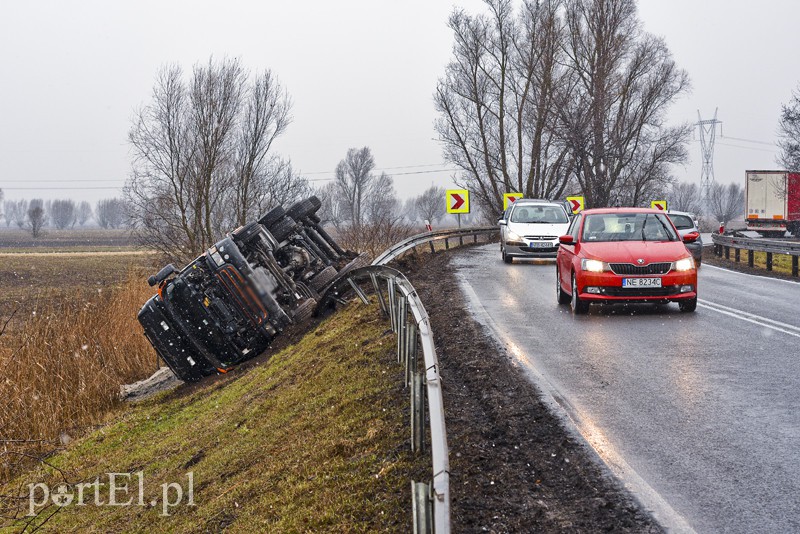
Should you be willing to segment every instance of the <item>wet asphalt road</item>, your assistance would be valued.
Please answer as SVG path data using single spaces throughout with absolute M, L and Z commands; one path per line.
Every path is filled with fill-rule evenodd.
M 592 307 L 588 316 L 572 317 L 569 307 L 556 304 L 554 263 L 503 265 L 496 243 L 454 257 L 453 264 L 476 317 L 487 324 L 512 355 L 553 398 L 602 457 L 665 526 L 674 531 L 721 532 L 800 532 L 800 284 L 736 273 L 705 265 L 700 270 L 698 310 L 693 314 L 679 313 L 678 306 Z

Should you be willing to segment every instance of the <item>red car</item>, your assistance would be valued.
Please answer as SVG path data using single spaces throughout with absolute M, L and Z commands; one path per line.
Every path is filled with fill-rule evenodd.
M 586 314 L 591 303 L 630 303 L 651 302 L 655 303 L 678 302 L 681 312 L 693 312 L 697 305 L 697 271 L 693 257 L 684 244 L 695 241 L 700 235 L 694 232 L 681 237 L 667 215 L 658 210 L 638 208 L 587 209 L 574 218 L 567 234 L 559 237 L 560 244 L 557 256 L 557 297 L 560 304 L 570 303 L 574 314 Z

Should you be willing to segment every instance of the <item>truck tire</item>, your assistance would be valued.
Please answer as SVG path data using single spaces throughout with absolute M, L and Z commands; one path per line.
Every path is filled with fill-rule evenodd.
M 296 220 L 302 219 L 316 212 L 321 206 L 321 202 L 315 195 L 308 198 L 297 202 L 296 202 L 286 210 L 286 215 Z
M 292 312 L 292 320 L 295 324 L 303 322 L 310 318 L 312 316 L 316 306 L 317 302 L 314 298 L 308 298 L 301 302 L 299 306 Z
M 256 238 L 261 231 L 260 225 L 256 223 L 251 223 L 237 229 L 231 233 L 231 237 L 236 244 L 248 245 L 251 239 Z
M 279 221 L 271 226 L 269 229 L 273 236 L 279 243 L 285 240 L 294 232 L 297 227 L 297 224 L 293 218 L 286 216 Z
M 336 277 L 338 273 L 333 266 L 328 266 L 310 279 L 309 283 L 316 291 L 320 292 L 332 282 Z
M 286 215 L 286 213 L 282 206 L 277 206 L 268 212 L 257 221 L 268 229 L 276 223 Z

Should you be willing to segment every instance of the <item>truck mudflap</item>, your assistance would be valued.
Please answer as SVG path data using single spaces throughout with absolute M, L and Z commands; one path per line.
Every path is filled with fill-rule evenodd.
M 216 371 L 216 367 L 203 357 L 185 334 L 175 327 L 173 322 L 167 315 L 160 297 L 156 295 L 147 301 L 138 314 L 138 318 L 143 327 L 146 336 L 161 358 L 178 377 L 185 381 L 195 381 Z

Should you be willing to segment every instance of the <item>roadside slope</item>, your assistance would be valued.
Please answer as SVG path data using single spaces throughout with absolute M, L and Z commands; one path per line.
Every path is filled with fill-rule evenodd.
M 44 530 L 56 532 L 205 531 L 256 532 L 330 531 L 335 532 L 409 531 L 410 523 L 410 478 L 426 479 L 425 462 L 415 459 L 409 451 L 405 418 L 407 402 L 394 356 L 395 342 L 376 306 L 350 305 L 313 329 L 298 342 L 250 368 L 167 393 L 126 410 L 119 418 L 69 447 L 65 452 L 48 460 L 56 469 L 44 466 L 15 480 L 27 510 L 28 483 L 44 481 L 54 492 L 66 479 L 68 492 L 75 493 L 76 482 L 108 481 L 108 473 L 142 473 L 145 506 L 138 506 L 138 476 L 120 480 L 117 485 L 129 483 L 129 493 L 117 493 L 117 502 L 133 498 L 132 506 L 95 506 L 93 489 L 87 490 L 86 506 L 45 507 L 33 524 L 46 523 Z M 164 516 L 162 484 L 179 483 L 184 491 L 184 499 Z M 189 472 L 193 481 L 193 506 L 187 506 Z M 101 500 L 108 503 L 108 488 L 100 489 Z

